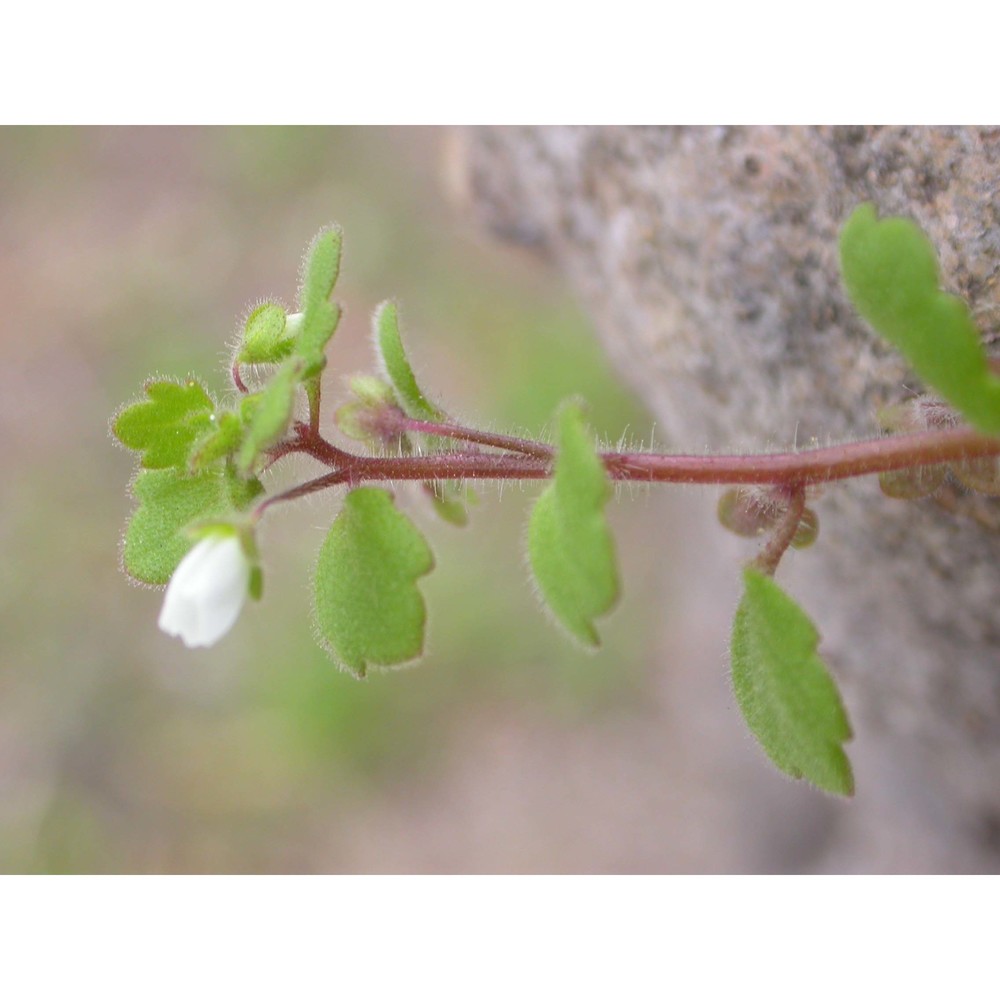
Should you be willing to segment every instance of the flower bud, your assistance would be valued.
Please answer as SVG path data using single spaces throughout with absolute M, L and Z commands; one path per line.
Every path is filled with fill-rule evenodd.
M 232 532 L 213 532 L 200 540 L 182 560 L 169 581 L 158 623 L 160 628 L 169 635 L 180 637 L 188 648 L 212 646 L 230 630 L 238 618 L 249 591 L 251 579 L 251 563 L 237 534 Z
M 923 498 L 935 492 L 943 483 L 948 468 L 944 464 L 910 469 L 903 469 L 881 473 L 879 477 L 880 489 L 884 495 L 891 498 L 911 500 Z
M 1000 461 L 993 455 L 954 463 L 951 466 L 952 475 L 963 485 L 972 490 L 991 496 L 1000 496 Z
M 718 519 L 722 526 L 740 536 L 752 538 L 762 535 L 775 526 L 782 514 L 782 508 L 762 490 L 741 487 L 726 490 L 720 498 L 717 510 Z
M 802 549 L 810 546 L 816 541 L 819 531 L 819 522 L 818 517 L 814 510 L 808 507 L 804 510 L 794 535 L 790 543 L 793 548 Z
M 876 420 L 880 428 L 887 433 L 913 433 L 928 430 L 939 430 L 957 426 L 962 422 L 955 410 L 938 398 L 926 394 L 904 401 L 886 405 L 880 408 L 876 415 Z

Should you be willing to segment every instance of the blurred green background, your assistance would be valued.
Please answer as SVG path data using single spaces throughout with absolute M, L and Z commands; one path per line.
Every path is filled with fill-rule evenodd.
M 383 297 L 399 300 L 410 353 L 429 390 L 470 423 L 540 433 L 560 399 L 577 392 L 587 398 L 599 434 L 649 440 L 649 418 L 618 382 L 559 279 L 536 259 L 491 243 L 444 182 L 456 173 L 452 134 L 425 129 L 8 129 L 0 130 L 0 285 L 5 316 L 0 391 L 3 461 L 0 502 L 0 866 L 3 872 L 272 872 L 629 870 L 630 859 L 597 857 L 554 834 L 546 817 L 563 807 L 550 779 L 533 791 L 531 761 L 546 748 L 594 744 L 594 731 L 640 710 L 650 683 L 649 645 L 656 610 L 641 595 L 659 589 L 663 552 L 643 544 L 664 510 L 646 495 L 612 507 L 627 582 L 623 604 L 603 629 L 605 650 L 595 657 L 579 651 L 551 627 L 535 603 L 523 566 L 523 522 L 536 486 L 485 487 L 468 529 L 438 524 L 414 495 L 406 501 L 435 547 L 439 568 L 423 582 L 430 612 L 428 655 L 418 667 L 358 682 L 338 672 L 312 640 L 307 587 L 311 564 L 337 501 L 324 496 L 279 509 L 267 520 L 262 540 L 268 592 L 216 649 L 193 652 L 156 630 L 161 593 L 131 586 L 118 567 L 118 543 L 130 506 L 131 455 L 113 446 L 107 422 L 149 375 L 201 375 L 218 394 L 228 388 L 221 368 L 246 305 L 268 295 L 292 301 L 301 253 L 320 225 L 337 220 L 345 229 L 345 263 L 335 297 L 346 307 L 325 378 L 326 419 L 347 375 L 369 369 L 368 316 Z M 305 461 L 268 485 L 288 483 L 312 472 Z M 556 831 L 607 817 L 587 815 L 555 823 Z

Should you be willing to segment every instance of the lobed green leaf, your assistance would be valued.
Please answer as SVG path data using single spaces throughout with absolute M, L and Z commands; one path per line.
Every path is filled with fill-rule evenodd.
M 426 608 L 416 581 L 433 570 L 434 557 L 425 539 L 412 522 L 395 507 L 392 495 L 381 488 L 363 487 L 349 492 L 322 545 L 314 574 L 314 614 L 321 641 L 336 661 L 358 677 L 364 677 L 370 667 L 394 667 L 418 658 L 423 651 Z
M 230 468 L 215 467 L 195 475 L 185 475 L 178 469 L 148 470 L 140 472 L 132 486 L 132 492 L 139 504 L 127 525 L 122 552 L 124 570 L 136 580 L 155 585 L 165 584 L 195 541 L 183 531 L 191 523 L 205 519 L 224 518 L 247 507 L 264 490 L 257 479 L 244 480 L 236 476 Z
M 919 377 L 962 413 L 967 422 L 985 433 L 1000 434 L 1000 378 L 991 373 L 978 331 L 963 300 L 940 289 L 937 258 L 933 246 L 913 220 L 902 218 L 878 219 L 873 205 L 866 203 L 855 209 L 842 230 L 840 241 L 841 265 L 845 286 L 856 309 L 879 333 L 900 350 Z
M 212 429 L 213 401 L 201 384 L 193 379 L 183 383 L 171 381 L 148 382 L 145 387 L 147 399 L 124 408 L 113 421 L 112 430 L 120 442 L 130 449 L 143 452 L 141 465 L 147 469 L 160 469 L 185 466 L 192 446 L 197 439 Z
M 404 411 L 410 418 L 437 422 L 445 418 L 445 414 L 429 400 L 419 387 L 403 347 L 399 327 L 398 309 L 395 303 L 386 300 L 377 308 L 373 318 L 374 337 L 381 368 L 394 387 Z
M 584 645 L 595 647 L 601 644 L 592 620 L 609 612 L 618 598 L 619 584 L 613 538 L 604 515 L 604 508 L 611 494 L 610 484 L 579 405 L 573 403 L 563 406 L 559 414 L 559 440 L 552 481 L 539 498 L 531 512 L 528 529 L 528 550 L 531 567 L 542 597 L 559 622 Z
M 816 629 L 801 608 L 771 578 L 748 566 L 744 571 L 744 592 L 735 616 L 732 634 L 732 679 L 736 698 L 749 728 L 776 766 L 794 778 L 804 778 L 825 791 L 846 796 L 853 794 L 853 773 L 842 744 L 851 737 L 851 730 L 837 687 L 816 651 L 819 639 Z

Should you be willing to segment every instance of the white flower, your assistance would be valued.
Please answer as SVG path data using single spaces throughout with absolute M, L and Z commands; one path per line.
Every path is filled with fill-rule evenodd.
M 179 636 L 189 648 L 213 645 L 229 631 L 237 620 L 248 593 L 251 570 L 250 562 L 236 534 L 213 534 L 203 539 L 194 546 L 177 567 L 168 585 L 158 623 L 162 630 L 172 636 Z

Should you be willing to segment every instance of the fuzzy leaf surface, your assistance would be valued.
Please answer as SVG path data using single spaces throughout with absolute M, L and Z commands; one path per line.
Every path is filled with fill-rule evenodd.
M 182 530 L 192 522 L 214 518 L 222 519 L 245 508 L 264 490 L 257 479 L 245 480 L 236 477 L 230 469 L 212 468 L 196 475 L 187 475 L 173 468 L 141 471 L 132 485 L 132 493 L 139 504 L 127 526 L 122 553 L 124 570 L 140 582 L 158 585 L 167 583 L 177 566 L 196 541 Z
M 841 266 L 845 286 L 856 309 L 878 332 L 902 353 L 919 377 L 959 411 L 970 424 L 987 434 L 1000 434 L 1000 378 L 992 374 L 968 306 L 962 299 L 941 290 L 937 258 L 932 244 L 913 221 L 903 218 L 878 219 L 874 207 L 869 202 L 856 208 L 842 230 L 840 241 Z
M 851 736 L 851 730 L 837 687 L 817 652 L 818 632 L 801 608 L 769 577 L 750 567 L 744 569 L 744 592 L 736 612 L 732 634 L 732 679 L 736 698 L 750 730 L 777 767 L 794 778 L 803 778 L 825 791 L 850 797 L 854 784 L 851 766 L 842 746 Z
M 559 438 L 553 478 L 536 503 L 530 516 L 528 531 L 528 549 L 530 564 L 542 597 L 557 619 L 573 636 L 586 646 L 595 647 L 601 644 L 593 620 L 611 610 L 618 597 L 619 583 L 613 536 L 604 516 L 604 509 L 611 494 L 610 484 L 579 405 L 571 402 L 559 412 Z
M 364 677 L 370 667 L 394 667 L 416 659 L 423 651 L 426 607 L 416 582 L 434 568 L 434 557 L 425 539 L 411 521 L 396 508 L 391 494 L 379 488 L 363 487 L 349 492 L 320 549 L 314 576 L 314 613 L 321 641 L 338 663 L 357 676 Z
M 302 314 L 301 325 L 297 335 L 294 350 L 306 363 L 305 376 L 310 377 L 318 374 L 325 365 L 324 351 L 337 326 L 340 316 L 339 306 L 328 301 L 339 274 L 343 233 L 339 227 L 333 226 L 320 231 L 313 240 L 304 260 L 299 296 L 299 307 Z
M 286 332 L 287 318 L 285 308 L 274 302 L 264 302 L 250 313 L 245 323 L 242 343 L 236 359 L 242 364 L 255 364 L 279 363 L 290 355 L 294 341 Z
M 444 413 L 432 403 L 419 387 L 415 375 L 404 350 L 399 327 L 398 309 L 395 303 L 388 301 L 378 306 L 373 319 L 374 335 L 381 367 L 395 389 L 403 409 L 410 418 L 437 422 L 445 418 Z
M 304 365 L 300 358 L 290 358 L 284 362 L 264 389 L 254 397 L 243 400 L 249 414 L 244 431 L 237 462 L 240 471 L 246 473 L 252 470 L 259 456 L 269 447 L 280 439 L 287 429 L 292 419 L 296 391 Z
M 147 399 L 127 407 L 121 411 L 114 421 L 112 428 L 114 434 L 126 447 L 143 453 L 141 463 L 146 469 L 161 469 L 185 466 L 191 448 L 195 441 L 212 429 L 213 401 L 201 384 L 193 379 L 183 383 L 168 381 L 148 382 L 145 387 Z
M 215 462 L 234 454 L 239 447 L 243 434 L 243 424 L 236 412 L 225 411 L 218 414 L 212 424 L 213 430 L 197 441 L 189 455 L 188 466 L 190 471 L 200 471 Z

